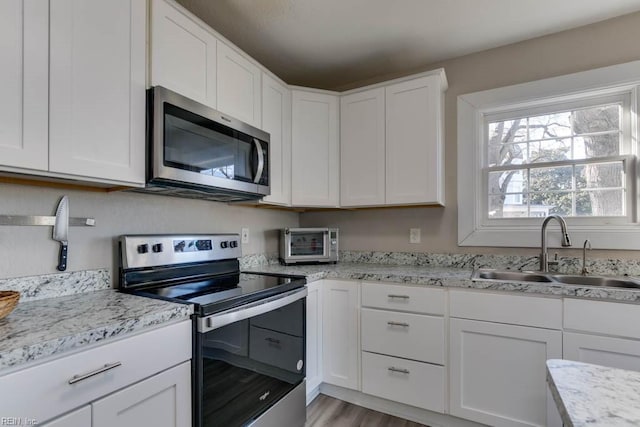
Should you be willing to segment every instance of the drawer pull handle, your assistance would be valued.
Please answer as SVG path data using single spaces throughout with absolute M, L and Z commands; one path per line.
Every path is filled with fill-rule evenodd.
M 403 299 L 407 300 L 410 299 L 410 296 L 406 295 L 401 295 L 389 294 L 388 297 L 392 299 L 396 298 L 399 299 Z
M 278 344 L 278 345 L 280 344 L 280 340 L 274 338 L 268 337 L 264 339 L 269 342 L 274 344 Z
M 80 375 L 76 375 L 71 378 L 68 382 L 70 384 L 74 384 L 82 381 L 92 377 L 110 370 L 120 366 L 123 364 L 120 362 L 113 362 L 115 363 L 106 364 L 102 367 L 88 373 Z
M 407 327 L 411 326 L 408 323 L 402 322 L 389 321 L 386 323 L 390 326 L 394 326 Z
M 410 371 L 406 369 L 401 368 L 397 368 L 392 366 L 388 368 L 389 371 L 394 372 L 406 374 L 410 374 Z

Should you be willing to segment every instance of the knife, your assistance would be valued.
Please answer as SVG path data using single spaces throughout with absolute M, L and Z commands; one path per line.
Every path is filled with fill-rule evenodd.
M 67 250 L 68 238 L 69 216 L 69 202 L 67 196 L 63 196 L 60 200 L 56 211 L 55 222 L 53 228 L 53 240 L 59 241 L 61 245 L 60 247 L 58 263 L 57 269 L 60 271 L 65 271 L 67 266 Z

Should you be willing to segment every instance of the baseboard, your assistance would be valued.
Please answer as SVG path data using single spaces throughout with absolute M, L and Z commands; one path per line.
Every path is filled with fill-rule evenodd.
M 329 384 L 323 383 L 319 386 L 319 392 L 328 396 L 354 404 L 359 406 L 433 427 L 481 427 L 485 425 L 473 422 L 448 415 L 422 409 L 408 405 L 369 395 L 353 390 L 347 389 Z M 309 402 L 309 393 L 306 400 Z
M 306 397 L 306 405 L 308 406 L 320 393 L 320 385 L 319 385 L 314 388 L 310 390 L 307 390 Z

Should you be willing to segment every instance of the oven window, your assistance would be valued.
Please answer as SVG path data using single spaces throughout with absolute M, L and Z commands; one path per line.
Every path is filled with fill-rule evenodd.
M 200 422 L 197 426 L 208 427 L 225 427 L 242 426 L 258 417 L 303 381 L 305 374 L 304 362 L 305 358 L 305 300 L 302 299 L 281 308 L 256 317 L 234 323 L 204 334 L 198 334 L 198 350 L 197 359 L 199 366 L 196 398 L 199 402 Z
M 251 137 L 228 127 L 169 104 L 165 104 L 164 131 L 164 165 L 220 178 L 249 182 L 253 181 L 256 160 L 255 145 Z
M 297 232 L 291 235 L 291 256 L 308 256 L 315 255 L 324 256 L 324 242 L 325 232 Z

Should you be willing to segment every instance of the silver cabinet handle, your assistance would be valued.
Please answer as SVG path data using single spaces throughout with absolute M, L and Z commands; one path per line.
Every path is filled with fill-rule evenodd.
M 278 345 L 280 344 L 280 340 L 274 338 L 268 337 L 264 339 L 269 342 L 274 344 L 278 344 Z
M 407 299 L 407 300 L 410 299 L 410 296 L 405 295 L 401 295 L 389 294 L 388 297 L 390 298 Z
M 256 175 L 254 178 L 254 183 L 259 183 L 262 177 L 263 172 L 265 164 L 264 157 L 261 144 L 260 143 L 258 139 L 254 138 L 253 141 L 257 151 L 258 159 L 258 166 L 257 170 Z
M 120 366 L 123 364 L 120 362 L 113 362 L 115 363 L 106 364 L 102 367 L 88 373 L 80 375 L 76 375 L 71 378 L 68 382 L 70 384 L 74 384 L 80 382 L 89 378 L 105 372 Z
M 390 326 L 394 326 L 409 327 L 410 325 L 408 323 L 402 322 L 389 321 L 386 323 Z
M 389 371 L 394 372 L 406 374 L 410 374 L 410 371 L 406 369 L 401 368 L 397 368 L 392 366 L 388 368 Z

